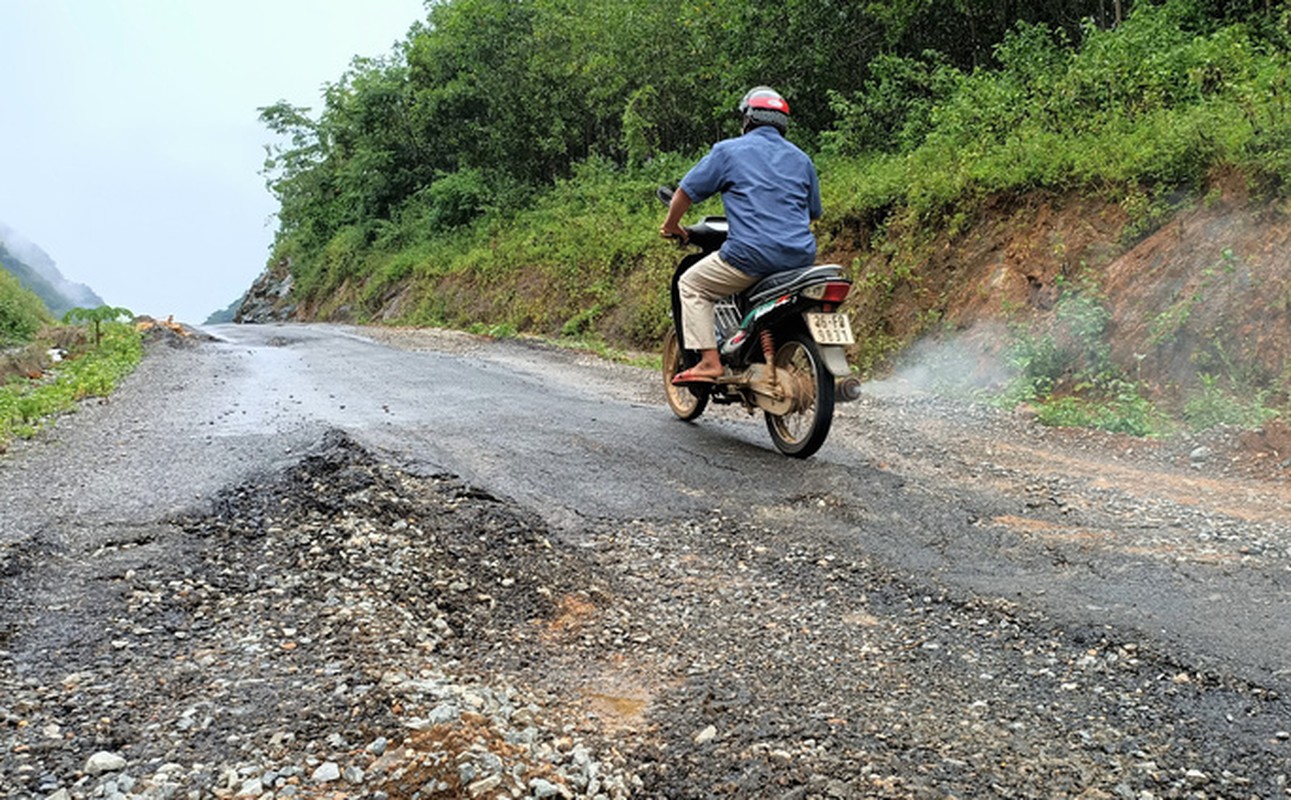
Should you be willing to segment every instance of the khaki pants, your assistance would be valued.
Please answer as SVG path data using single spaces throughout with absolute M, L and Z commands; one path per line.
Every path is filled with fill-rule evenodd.
M 683 339 L 687 349 L 699 350 L 716 348 L 716 339 L 714 305 L 715 301 L 730 294 L 741 291 L 756 283 L 758 279 L 741 271 L 724 261 L 718 253 L 712 253 L 694 264 L 683 273 L 678 284 L 681 303 Z

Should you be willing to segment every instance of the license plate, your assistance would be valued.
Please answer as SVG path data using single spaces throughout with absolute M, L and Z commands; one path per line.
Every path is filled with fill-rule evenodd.
M 854 338 L 850 325 L 850 320 L 845 314 L 837 313 L 806 313 L 805 317 L 810 332 L 817 343 L 829 345 L 849 345 L 854 343 Z

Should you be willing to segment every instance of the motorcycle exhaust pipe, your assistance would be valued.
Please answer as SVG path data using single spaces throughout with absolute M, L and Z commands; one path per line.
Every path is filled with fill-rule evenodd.
M 862 391 L 861 389 L 862 383 L 859 379 L 853 376 L 849 376 L 836 382 L 835 389 L 835 398 L 837 402 L 852 402 L 857 400 L 861 397 Z

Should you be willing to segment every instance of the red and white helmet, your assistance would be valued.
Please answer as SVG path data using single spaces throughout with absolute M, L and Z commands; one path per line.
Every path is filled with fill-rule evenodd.
M 787 102 L 779 93 L 767 86 L 757 86 L 747 92 L 739 104 L 739 111 L 744 117 L 746 129 L 751 125 L 771 125 L 784 134 L 787 128 L 790 110 Z

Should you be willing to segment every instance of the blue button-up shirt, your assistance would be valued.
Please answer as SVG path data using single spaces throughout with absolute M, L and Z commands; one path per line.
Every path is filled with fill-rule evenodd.
M 816 255 L 816 240 L 810 229 L 810 221 L 822 215 L 818 177 L 810 157 L 770 126 L 760 126 L 739 137 L 719 142 L 682 180 L 680 187 L 695 204 L 721 191 L 729 226 L 728 238 L 721 249 L 721 256 L 734 267 L 751 275 L 761 277 L 778 272 L 813 265 Z

